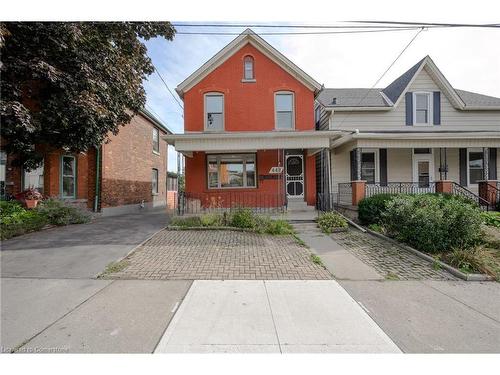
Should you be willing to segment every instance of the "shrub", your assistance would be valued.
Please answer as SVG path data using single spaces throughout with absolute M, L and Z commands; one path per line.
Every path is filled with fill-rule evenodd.
M 25 210 L 20 203 L 15 201 L 2 201 L 0 204 L 0 235 L 1 239 L 5 239 L 20 235 L 32 231 L 39 230 L 48 223 L 47 219 L 36 210 Z
M 346 220 L 336 212 L 328 212 L 321 215 L 318 220 L 318 225 L 324 233 L 332 233 L 333 230 L 341 228 L 347 228 L 348 224 Z
M 55 225 L 62 226 L 60 225 L 79 224 L 86 223 L 90 221 L 90 214 L 76 207 L 68 205 L 61 201 L 53 199 L 49 199 L 41 202 L 37 209 L 38 213 L 46 217 L 49 223 Z
M 279 219 L 277 220 L 268 220 L 264 228 L 264 232 L 268 234 L 275 235 L 283 235 L 294 234 L 295 232 L 291 224 L 286 221 L 286 220 Z
M 492 227 L 500 228 L 500 212 L 496 212 L 493 211 L 489 212 L 483 212 L 482 215 L 485 224 L 489 226 L 494 226 Z
M 201 218 L 197 216 L 194 216 L 190 217 L 175 217 L 171 219 L 170 225 L 174 226 L 187 227 L 198 227 L 202 226 Z
M 219 214 L 211 213 L 210 214 L 206 214 L 200 217 L 201 225 L 205 227 L 223 226 L 224 224 L 223 216 Z
M 239 208 L 234 211 L 231 216 L 230 222 L 231 226 L 241 228 L 255 228 L 257 223 L 255 216 L 251 210 L 246 208 Z
M 397 195 L 391 194 L 377 194 L 370 197 L 361 200 L 358 205 L 358 218 L 362 224 L 366 225 L 373 224 L 380 224 L 382 219 L 382 213 L 385 211 L 387 203 Z
M 480 209 L 457 199 L 451 199 L 442 195 L 398 195 L 388 201 L 386 205 L 386 211 L 382 213 L 382 224 L 388 232 L 399 240 L 422 251 L 431 253 L 442 252 L 448 252 L 452 249 L 470 249 L 480 241 L 482 219 Z

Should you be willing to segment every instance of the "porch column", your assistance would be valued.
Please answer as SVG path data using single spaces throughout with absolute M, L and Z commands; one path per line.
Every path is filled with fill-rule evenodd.
M 362 160 L 362 151 L 359 147 L 355 149 L 356 165 L 356 180 L 359 181 L 361 180 L 361 176 Z
M 448 176 L 447 177 L 448 173 L 447 154 L 447 149 L 446 147 L 444 148 L 440 148 L 439 154 L 440 156 L 440 164 L 439 168 L 440 180 L 442 181 L 446 181 Z
M 365 197 L 365 189 L 366 181 L 363 181 L 361 172 L 362 164 L 362 151 L 359 147 L 354 149 L 355 165 L 355 180 L 351 181 L 352 197 L 352 205 L 357 206 L 360 201 Z
M 487 181 L 489 178 L 489 148 L 483 148 L 483 180 Z

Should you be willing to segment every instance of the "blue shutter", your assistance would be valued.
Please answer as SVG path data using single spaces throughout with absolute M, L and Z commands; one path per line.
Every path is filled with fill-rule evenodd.
M 413 124 L 413 96 L 411 92 L 407 92 L 405 95 L 406 111 L 406 125 L 408 126 L 412 126 Z
M 436 125 L 441 125 L 441 107 L 440 92 L 438 91 L 433 93 L 433 124 Z

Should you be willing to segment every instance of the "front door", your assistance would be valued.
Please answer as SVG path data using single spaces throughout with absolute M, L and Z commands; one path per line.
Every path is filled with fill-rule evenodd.
M 430 189 L 433 181 L 434 170 L 433 155 L 432 153 L 428 154 L 415 154 L 413 158 L 413 180 L 417 185 L 419 189 L 425 190 Z
M 303 159 L 303 155 L 286 155 L 286 187 L 287 197 L 292 198 L 304 197 L 304 176 Z

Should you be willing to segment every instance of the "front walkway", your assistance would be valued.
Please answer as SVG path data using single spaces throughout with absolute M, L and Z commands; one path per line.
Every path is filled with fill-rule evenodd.
M 311 260 L 311 252 L 296 241 L 293 236 L 275 236 L 242 231 L 220 230 L 163 230 L 135 251 L 118 265 L 120 271 L 103 275 L 104 278 L 123 279 L 190 280 L 200 279 L 205 280 L 308 280 L 331 279 L 330 273 L 325 269 Z

